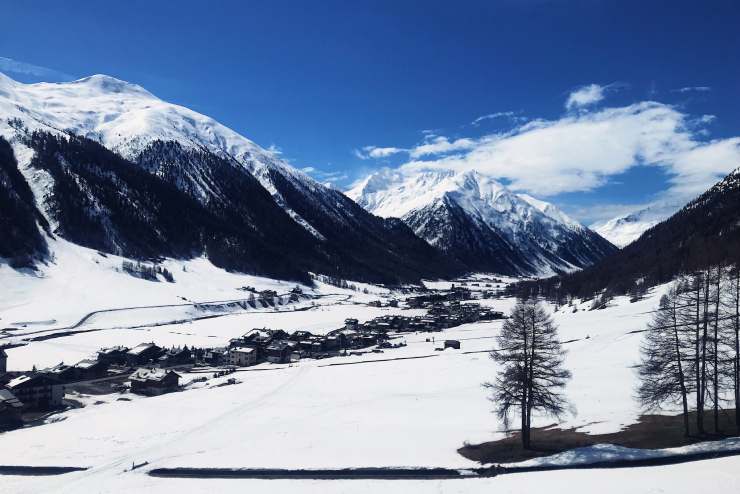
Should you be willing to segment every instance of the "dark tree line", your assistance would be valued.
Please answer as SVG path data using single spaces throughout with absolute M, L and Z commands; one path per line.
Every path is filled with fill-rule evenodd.
M 2 235 L 0 242 L 0 257 L 9 260 L 12 265 L 18 267 L 32 265 L 33 261 L 47 257 L 47 246 L 41 229 L 48 231 L 49 227 L 46 220 L 36 206 L 32 191 L 20 171 L 10 143 L 0 136 L 0 231 Z
M 714 434 L 720 432 L 719 413 L 726 404 L 735 408 L 735 423 L 740 431 L 740 273 L 737 267 L 729 268 L 718 266 L 680 277 L 663 297 L 646 330 L 641 350 L 638 397 L 645 409 L 657 409 L 667 404 L 680 404 L 682 408 L 685 435 L 689 435 L 692 431 L 689 421 L 689 412 L 696 411 L 695 433 L 702 434 L 708 433 L 704 420 L 705 410 L 712 410 Z
M 152 281 L 158 281 L 158 275 L 160 275 L 168 282 L 174 282 L 174 276 L 169 270 L 158 265 L 152 265 L 124 260 L 121 266 L 122 270 L 136 277 Z

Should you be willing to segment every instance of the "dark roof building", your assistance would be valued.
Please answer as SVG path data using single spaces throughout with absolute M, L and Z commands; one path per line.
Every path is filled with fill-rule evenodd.
M 21 414 L 23 407 L 23 403 L 10 391 L 6 389 L 0 389 L 0 429 L 14 426 L 22 423 Z
M 23 404 L 25 409 L 34 410 L 47 410 L 56 408 L 62 405 L 64 394 L 64 387 L 60 381 L 51 375 L 43 373 L 37 373 L 29 375 L 23 375 L 8 382 L 6 386 Z
M 153 343 L 143 343 L 129 350 L 126 354 L 126 363 L 130 366 L 142 365 L 153 361 L 159 358 L 163 354 L 163 350 Z
M 135 393 L 149 395 L 156 395 L 178 390 L 180 375 L 171 370 L 156 368 L 140 368 L 130 376 L 131 384 L 131 391 Z

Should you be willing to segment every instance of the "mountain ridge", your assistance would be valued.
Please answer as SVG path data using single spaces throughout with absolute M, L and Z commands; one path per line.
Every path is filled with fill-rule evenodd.
M 498 181 L 474 171 L 458 172 L 450 170 L 425 170 L 414 172 L 399 170 L 382 170 L 357 183 L 348 193 L 355 201 L 375 214 L 386 217 L 395 216 L 407 222 L 417 234 L 442 250 L 470 264 L 477 257 L 476 267 L 484 270 L 516 275 L 543 275 L 572 271 L 588 265 L 614 251 L 614 246 L 549 203 L 521 194 L 515 194 Z M 461 235 L 464 223 L 468 231 L 477 232 L 473 237 Z
M 101 250 L 123 248 L 121 254 L 152 255 L 155 251 L 133 249 L 136 239 L 132 232 L 119 232 L 115 224 L 128 218 L 115 208 L 136 209 L 152 223 L 137 218 L 140 236 L 153 239 L 164 231 L 179 236 L 178 230 L 163 227 L 169 219 L 156 214 L 159 204 L 140 198 L 135 208 L 129 201 L 135 194 L 115 200 L 114 191 L 124 174 L 140 186 L 163 190 L 160 181 L 174 187 L 173 200 L 209 225 L 211 234 L 189 225 L 201 238 L 188 240 L 194 256 L 200 251 L 219 252 L 220 265 L 229 269 L 244 269 L 247 255 L 262 259 L 246 266 L 253 273 L 305 278 L 308 270 L 365 281 L 392 282 L 418 281 L 422 277 L 447 277 L 464 272 L 464 267 L 449 260 L 403 225 L 371 215 L 335 190 L 328 188 L 280 160 L 275 155 L 209 117 L 162 100 L 137 85 L 106 76 L 97 75 L 67 83 L 21 84 L 5 76 L 0 79 L 0 111 L 6 118 L 0 121 L 0 135 L 6 138 L 17 155 L 38 156 L 47 144 L 65 149 L 60 163 L 55 155 L 44 155 L 44 162 L 30 158 L 19 167 L 46 217 L 51 218 L 52 230 L 64 236 L 74 231 L 73 224 L 98 231 L 89 239 L 74 237 L 80 242 L 97 238 Z M 59 183 L 68 183 L 64 193 L 75 197 L 68 200 L 90 209 L 76 218 L 62 213 Z M 121 243 L 100 241 L 103 218 L 112 240 L 117 234 L 129 239 Z M 270 261 L 284 265 L 284 272 L 275 273 Z M 132 175 L 125 167 L 136 167 L 147 175 Z M 65 178 L 71 174 L 85 186 L 78 187 Z M 93 141 L 113 154 L 109 155 L 92 145 Z M 173 253 L 180 256 L 189 255 L 186 248 Z M 112 165 L 123 159 L 127 164 Z M 106 170 L 109 164 L 118 171 Z

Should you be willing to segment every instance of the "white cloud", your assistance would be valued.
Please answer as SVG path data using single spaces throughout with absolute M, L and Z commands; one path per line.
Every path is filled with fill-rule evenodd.
M 640 102 L 632 105 L 585 113 L 569 114 L 558 120 L 539 120 L 530 122 L 506 134 L 495 134 L 476 139 L 458 139 L 454 141 L 438 136 L 428 143 L 437 146 L 433 149 L 414 148 L 411 161 L 403 165 L 403 169 L 443 168 L 461 171 L 472 170 L 509 181 L 512 188 L 543 196 L 567 192 L 590 191 L 606 183 L 610 178 L 638 165 L 662 166 L 670 176 L 670 194 L 692 195 L 705 189 L 717 179 L 740 165 L 740 138 L 704 142 L 700 137 L 704 135 L 703 125 L 710 120 L 705 117 L 693 118 L 669 105 L 653 102 Z M 460 151 L 435 158 L 434 153 Z
M 409 153 L 412 158 L 418 158 L 424 156 L 444 154 L 456 151 L 472 149 L 476 146 L 476 140 L 468 138 L 462 138 L 451 140 L 443 136 L 434 136 L 427 139 L 422 143 L 411 149 Z
M 568 112 L 557 120 L 532 120 L 508 132 L 491 134 L 480 137 L 448 137 L 431 133 L 426 134 L 422 142 L 410 148 L 368 146 L 357 152 L 365 159 L 407 152 L 410 159 L 398 168 L 401 173 L 424 169 L 474 170 L 497 179 L 505 180 L 512 189 L 530 193 L 536 196 L 549 196 L 569 192 L 593 191 L 636 165 L 660 167 L 668 176 L 667 189 L 652 200 L 688 201 L 740 165 L 740 137 L 711 140 L 708 126 L 716 119 L 713 115 L 691 115 L 674 106 L 654 101 L 644 101 L 625 106 Z M 603 99 L 604 92 L 618 85 L 600 86 L 593 83 L 570 94 L 566 105 L 568 109 L 588 107 Z M 497 114 L 483 115 L 479 120 Z
M 565 104 L 566 109 L 571 110 L 593 105 L 604 99 L 605 87 L 597 84 L 589 84 L 591 85 L 584 86 L 570 93 Z
M 9 73 L 20 74 L 37 77 L 49 82 L 64 81 L 72 81 L 74 77 L 63 72 L 48 68 L 19 61 L 5 57 L 0 57 L 0 71 Z
M 348 180 L 348 175 L 342 171 L 324 171 L 312 166 L 308 166 L 301 168 L 301 171 L 313 177 L 317 180 L 325 184 L 332 184 Z
M 698 144 L 686 151 L 675 156 L 670 165 L 670 172 L 672 176 L 670 180 L 671 186 L 669 193 L 683 197 L 690 198 L 702 193 L 712 184 L 720 180 L 728 173 L 736 168 L 740 167 L 740 136 Z
M 282 155 L 282 149 L 277 146 L 278 145 L 272 144 L 267 148 L 267 151 L 271 154 L 275 156 L 279 156 Z
M 355 149 L 354 152 L 355 156 L 361 159 L 375 159 L 386 158 L 395 154 L 396 154 L 408 151 L 402 148 L 390 147 L 365 146 L 361 150 Z

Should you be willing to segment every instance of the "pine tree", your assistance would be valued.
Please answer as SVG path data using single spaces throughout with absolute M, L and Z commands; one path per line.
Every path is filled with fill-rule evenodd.
M 498 349 L 491 352 L 491 358 L 501 366 L 495 381 L 483 384 L 492 390 L 491 400 L 496 403 L 498 416 L 508 425 L 511 412 L 518 407 L 521 424 L 520 428 L 523 448 L 529 448 L 531 443 L 531 416 L 533 410 L 539 410 L 547 414 L 559 417 L 565 412 L 566 401 L 561 391 L 572 374 L 562 366 L 565 353 L 562 349 L 557 337 L 557 328 L 549 315 L 539 304 L 520 301 L 514 308 L 509 318 L 505 322 L 501 332 L 497 338 Z

